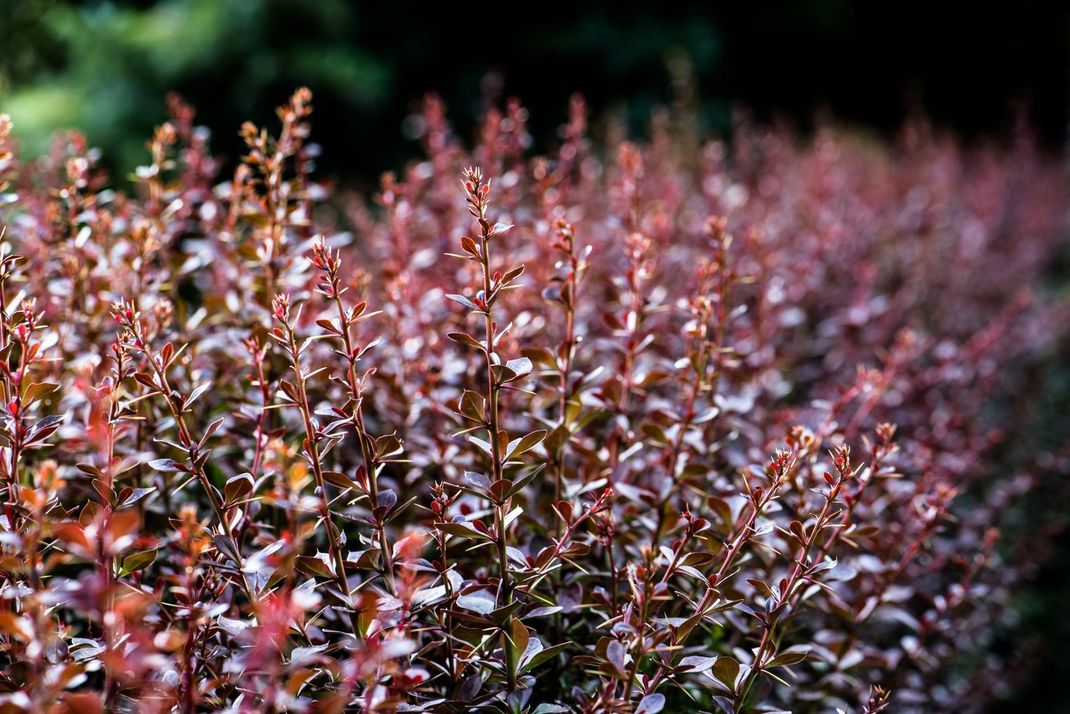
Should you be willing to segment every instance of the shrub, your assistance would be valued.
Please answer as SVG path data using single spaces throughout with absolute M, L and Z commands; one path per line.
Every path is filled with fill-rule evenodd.
M 1062 462 L 1007 447 L 1023 411 L 1012 391 L 1022 364 L 1040 359 L 1066 327 L 1066 307 L 1045 283 L 1065 244 L 1065 178 L 1026 143 L 966 150 L 915 125 L 891 148 L 827 129 L 803 145 L 784 132 L 743 128 L 731 145 L 697 141 L 660 116 L 647 143 L 588 140 L 582 101 L 575 99 L 556 154 L 528 160 L 524 108 L 488 112 L 477 147 L 468 153 L 449 132 L 442 106 L 431 98 L 419 122 L 428 159 L 384 180 L 374 206 L 330 191 L 312 178 L 316 148 L 308 142 L 311 95 L 302 89 L 279 112 L 280 130 L 241 127 L 249 152 L 231 178 L 218 184 L 206 133 L 177 99 L 172 121 L 157 130 L 131 196 L 108 189 L 82 136 L 66 134 L 46 157 L 18 164 L 6 121 L 0 134 L 5 240 L 0 270 L 3 534 L 0 688 L 6 710 L 434 711 L 597 712 L 825 710 L 898 711 L 966 710 L 999 693 L 998 660 L 984 653 L 993 622 L 1005 617 L 1025 567 L 1004 557 L 999 532 L 1019 498 Z

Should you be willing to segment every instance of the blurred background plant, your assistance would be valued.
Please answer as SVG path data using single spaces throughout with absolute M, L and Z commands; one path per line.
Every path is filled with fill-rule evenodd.
M 398 168 L 418 151 L 397 129 L 417 130 L 410 119 L 426 91 L 441 93 L 462 136 L 473 130 L 488 104 L 506 95 L 523 97 L 533 114 L 530 129 L 538 149 L 552 141 L 570 93 L 582 91 L 594 115 L 624 117 L 634 132 L 645 130 L 652 108 L 671 101 L 691 102 L 704 127 L 727 133 L 733 107 L 744 106 L 762 118 L 783 117 L 808 129 L 817 114 L 826 110 L 838 119 L 884 131 L 897 131 L 907 116 L 920 112 L 966 136 L 1005 132 L 1013 109 L 1024 110 L 1049 146 L 1063 141 L 1070 90 L 1070 5 L 1036 1 L 1017 2 L 1013 8 L 957 3 L 857 3 L 846 0 L 805 0 L 781 3 L 571 3 L 549 9 L 540 3 L 513 4 L 506 12 L 462 8 L 448 3 L 360 3 L 343 0 L 1 0 L 0 107 L 17 121 L 26 153 L 40 153 L 56 128 L 79 127 L 112 167 L 126 174 L 141 160 L 143 140 L 166 116 L 165 94 L 175 90 L 199 109 L 199 121 L 221 133 L 212 144 L 232 161 L 242 152 L 236 128 L 246 119 L 267 121 L 270 108 L 297 85 L 308 85 L 317 96 L 316 137 L 325 149 L 320 169 L 348 179 L 373 179 L 386 168 Z

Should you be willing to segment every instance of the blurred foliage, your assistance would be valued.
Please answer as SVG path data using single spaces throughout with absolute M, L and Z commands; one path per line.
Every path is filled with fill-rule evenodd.
M 562 117 L 571 91 L 586 88 L 599 100 L 627 96 L 637 126 L 642 124 L 654 105 L 664 100 L 666 52 L 677 47 L 702 69 L 711 68 L 716 43 L 708 25 L 688 23 L 688 14 L 658 18 L 643 12 L 614 16 L 595 10 L 562 27 L 548 22 L 543 8 L 528 7 L 511 10 L 510 26 L 530 28 L 530 33 L 486 42 L 485 17 L 466 29 L 457 8 L 433 5 L 418 13 L 406 4 L 374 6 L 335 0 L 167 0 L 163 2 L 60 2 L 56 0 L 5 0 L 13 4 L 0 37 L 8 49 L 0 60 L 0 102 L 15 120 L 28 152 L 41 151 L 55 129 L 80 127 L 111 161 L 127 171 L 144 156 L 144 142 L 153 125 L 165 118 L 165 93 L 177 90 L 198 108 L 202 122 L 215 127 L 234 127 L 236 135 L 217 138 L 216 145 L 226 153 L 238 151 L 236 132 L 242 118 L 266 119 L 263 112 L 299 84 L 310 86 L 316 95 L 316 137 L 333 150 L 327 159 L 330 168 L 358 165 L 376 170 L 398 161 L 402 120 L 425 92 L 441 89 L 463 123 L 472 124 L 487 99 L 496 95 L 495 70 L 509 66 L 511 85 L 544 87 L 533 100 L 551 104 L 540 126 L 551 131 Z M 449 62 L 437 55 L 449 50 Z M 502 41 L 503 55 L 493 45 Z
M 144 156 L 144 143 L 153 125 L 163 118 L 165 93 L 171 89 L 196 98 L 205 114 L 219 111 L 226 118 L 278 103 L 265 97 L 283 95 L 296 85 L 310 81 L 353 110 L 378 103 L 384 98 L 389 76 L 385 64 L 357 49 L 348 30 L 354 25 L 354 12 L 343 0 L 319 0 L 313 4 L 287 0 L 175 0 L 142 7 L 125 3 L 63 3 L 50 0 L 15 2 L 14 25 L 4 36 L 21 38 L 22 47 L 4 59 L 3 72 L 12 84 L 4 99 L 4 108 L 12 114 L 30 151 L 39 150 L 52 130 L 73 126 L 84 130 L 95 144 L 103 146 L 126 168 Z
M 603 0 L 550 6 L 538 3 L 468 6 L 437 2 L 375 3 L 337 0 L 0 0 L 0 109 L 12 113 L 27 151 L 39 151 L 56 128 L 78 126 L 124 172 L 142 159 L 148 131 L 165 117 L 165 93 L 177 90 L 199 109 L 201 121 L 221 131 L 213 145 L 232 159 L 241 149 L 235 132 L 243 119 L 266 120 L 265 108 L 277 105 L 296 85 L 309 85 L 316 95 L 315 136 L 324 146 L 323 170 L 364 179 L 401 164 L 416 148 L 401 135 L 406 119 L 426 91 L 441 92 L 460 131 L 467 134 L 488 102 L 516 95 L 532 108 L 531 127 L 538 143 L 552 142 L 572 91 L 583 91 L 597 116 L 611 114 L 625 119 L 632 130 L 643 131 L 653 107 L 674 99 L 673 82 L 687 76 L 700 100 L 691 105 L 706 128 L 728 131 L 732 106 L 746 106 L 762 118 L 786 117 L 804 129 L 819 111 L 888 131 L 897 130 L 906 115 L 919 110 L 965 134 L 1004 131 L 1014 107 L 1024 109 L 1050 143 L 1062 142 L 1070 93 L 1070 4 L 1023 0 L 1010 7 L 905 0 L 896 4 L 827 0 L 797 0 L 775 3 L 616 3 Z

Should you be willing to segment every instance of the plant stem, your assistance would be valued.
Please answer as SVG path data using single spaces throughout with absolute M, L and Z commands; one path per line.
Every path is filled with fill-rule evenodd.
M 284 321 L 287 332 L 291 363 L 297 382 L 298 407 L 301 414 L 306 437 L 305 441 L 306 453 L 313 468 L 313 472 L 320 498 L 321 516 L 326 527 L 329 553 L 334 562 L 335 580 L 350 605 L 352 597 L 345 570 L 345 562 L 341 553 L 339 535 L 332 518 L 318 445 L 318 435 L 312 421 L 310 404 L 308 400 L 305 375 L 300 360 L 300 351 L 293 327 Z

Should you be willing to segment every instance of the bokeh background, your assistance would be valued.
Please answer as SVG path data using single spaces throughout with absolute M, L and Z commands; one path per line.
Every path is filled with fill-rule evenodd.
M 25 154 L 43 151 L 55 129 L 77 127 L 97 146 L 118 182 L 146 157 L 145 138 L 166 116 L 165 94 L 175 90 L 198 108 L 198 122 L 214 128 L 213 147 L 231 162 L 242 154 L 237 129 L 245 118 L 263 123 L 296 86 L 305 84 L 315 91 L 314 137 L 323 147 L 319 175 L 369 190 L 383 171 L 398 169 L 418 153 L 410 118 L 427 91 L 442 95 L 458 133 L 467 136 L 488 104 L 516 95 L 529 107 L 535 150 L 553 144 L 571 92 L 583 92 L 596 119 L 611 117 L 641 136 L 656 106 L 685 103 L 704 130 L 730 136 L 737 112 L 794 127 L 803 137 L 818 121 L 834 121 L 864 133 L 892 137 L 907 118 L 921 116 L 966 142 L 1006 140 L 1024 122 L 1049 152 L 1065 152 L 1070 103 L 1070 3 L 1037 0 L 988 5 L 968 2 L 815 0 L 753 3 L 721 2 L 424 3 L 329 0 L 0 0 L 0 111 L 12 114 Z M 1061 553 L 1042 570 L 1020 602 L 1020 622 L 998 636 L 1007 650 L 1032 647 L 1033 674 L 1014 699 L 992 711 L 1070 711 L 1063 682 L 1070 680 L 1070 624 L 1062 614 L 1070 591 L 1070 539 L 1061 535 Z M 1057 364 L 1026 377 L 1039 405 L 1037 429 L 1054 441 L 1069 433 L 1070 370 Z M 1041 513 L 1067 493 L 1023 506 Z
M 678 100 L 681 83 L 693 88 L 691 100 L 706 129 L 728 132 L 734 110 L 743 107 L 758 117 L 782 119 L 804 130 L 822 116 L 881 132 L 894 132 L 908 115 L 924 113 L 938 126 L 952 128 L 966 138 L 1004 134 L 1017 115 L 1025 115 L 1050 147 L 1064 141 L 1070 89 L 1070 4 L 1040 0 L 988 5 L 966 2 L 811 0 L 754 3 L 682 1 L 674 2 L 471 3 L 333 0 L 0 0 L 0 103 L 15 119 L 27 150 L 41 149 L 54 129 L 76 126 L 84 131 L 112 164 L 126 170 L 144 158 L 144 137 L 166 117 L 164 95 L 173 89 L 198 107 L 200 121 L 215 129 L 214 147 L 231 155 L 241 151 L 236 132 L 243 119 L 264 120 L 297 84 L 309 85 L 316 95 L 315 136 L 324 147 L 322 170 L 358 180 L 401 165 L 417 148 L 404 137 L 405 119 L 426 91 L 436 91 L 447 101 L 451 119 L 464 135 L 487 102 L 506 96 L 519 96 L 530 109 L 535 142 L 552 142 L 573 91 L 583 92 L 596 117 L 612 113 L 641 134 L 655 105 Z

